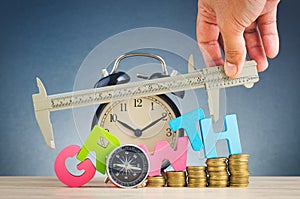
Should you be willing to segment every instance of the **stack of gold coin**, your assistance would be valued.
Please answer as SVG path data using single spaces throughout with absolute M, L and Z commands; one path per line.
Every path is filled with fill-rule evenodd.
M 229 158 L 229 163 L 228 161 L 230 176 L 230 187 L 248 187 L 250 173 L 248 169 L 248 164 L 249 154 L 237 154 L 233 155 L 230 155 Z
M 166 180 L 165 179 L 163 176 L 148 176 L 146 186 L 149 187 L 164 187 L 165 185 Z
M 208 186 L 211 187 L 227 187 L 229 177 L 227 169 L 227 158 L 223 158 L 211 158 L 206 161 L 209 178 L 208 182 Z
M 167 185 L 170 187 L 185 187 L 186 185 L 186 172 L 184 171 L 177 172 L 173 171 L 168 171 L 170 172 L 166 172 L 167 176 Z
M 207 178 L 206 167 L 204 166 L 189 166 L 187 167 L 188 179 L 188 185 L 186 186 L 195 188 L 198 187 L 206 187 L 207 185 Z

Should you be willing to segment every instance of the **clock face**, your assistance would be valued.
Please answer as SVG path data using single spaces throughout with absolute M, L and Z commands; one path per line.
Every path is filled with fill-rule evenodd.
M 150 166 L 149 165 L 149 160 L 147 156 L 143 151 L 143 150 L 138 147 L 134 145 L 124 145 L 115 149 L 109 156 L 107 162 L 107 172 L 108 176 L 112 183 L 120 187 L 129 188 L 137 186 L 141 184 L 147 177 L 149 173 Z
M 100 105 L 94 118 L 93 126 L 96 124 L 102 127 L 119 138 L 121 144 L 133 144 L 137 145 L 142 144 L 146 145 L 149 151 L 153 152 L 156 143 L 160 141 L 168 141 L 174 149 L 176 146 L 178 136 L 182 136 L 183 132 L 181 131 L 171 131 L 171 130 L 167 122 L 181 115 L 180 112 L 174 103 L 165 95 L 161 95 L 157 96 L 152 96 L 137 98 Z

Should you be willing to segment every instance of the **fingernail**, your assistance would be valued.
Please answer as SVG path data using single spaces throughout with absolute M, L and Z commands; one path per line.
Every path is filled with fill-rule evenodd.
M 234 64 L 227 62 L 225 64 L 225 71 L 226 75 L 230 77 L 234 77 L 236 75 L 237 71 L 237 66 Z

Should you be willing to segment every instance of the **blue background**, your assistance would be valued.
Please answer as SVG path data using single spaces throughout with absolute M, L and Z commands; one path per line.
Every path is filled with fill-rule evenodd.
M 0 115 L 0 175 L 54 175 L 53 164 L 56 156 L 60 150 L 70 144 L 80 144 L 72 118 L 71 110 L 52 113 L 54 132 L 59 129 L 65 133 L 55 134 L 57 150 L 52 151 L 46 145 L 35 120 L 32 103 L 31 95 L 37 92 L 35 77 L 39 76 L 46 85 L 49 94 L 60 93 L 72 90 L 76 73 L 80 65 L 91 50 L 102 41 L 115 34 L 133 28 L 153 26 L 174 29 L 195 39 L 195 24 L 197 9 L 197 1 L 161 0 L 143 1 L 139 0 L 89 1 L 68 0 L 20 1 L 13 0 L 9 1 L 1 1 L 0 12 L 0 78 L 1 82 Z M 278 15 L 278 23 L 281 42 L 280 53 L 276 59 L 270 61 L 270 68 L 265 72 L 260 74 L 261 80 L 250 92 L 246 89 L 238 87 L 227 90 L 227 111 L 238 114 L 241 139 L 244 151 L 251 154 L 250 165 L 250 170 L 253 175 L 300 175 L 300 169 L 299 146 L 300 136 L 297 124 L 300 124 L 299 109 L 299 75 L 300 69 L 298 64 L 299 54 L 299 1 L 282 1 L 279 6 Z

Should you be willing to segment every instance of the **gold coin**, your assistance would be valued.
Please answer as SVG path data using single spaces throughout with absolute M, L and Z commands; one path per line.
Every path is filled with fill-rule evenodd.
M 250 172 L 247 170 L 243 171 L 230 171 L 230 174 L 233 176 L 250 176 Z
M 148 176 L 147 179 L 166 179 L 162 176 Z
M 235 180 L 237 179 L 233 180 L 230 180 L 230 183 L 237 184 L 249 184 L 249 180 L 247 179 L 241 179 Z
M 205 176 L 208 174 L 206 172 L 200 171 L 198 172 L 192 172 L 188 173 L 188 176 Z
M 231 170 L 237 170 L 235 171 L 242 170 L 248 170 L 248 168 L 249 170 L 248 165 L 242 165 L 238 166 L 229 166 L 228 168 L 229 172 Z
M 210 181 L 208 184 L 209 187 L 227 187 L 228 183 L 228 181 Z
M 188 176 L 188 179 L 207 179 L 207 176 L 195 176 L 191 175 L 193 176 Z
M 247 163 L 250 161 L 248 159 L 244 158 L 239 159 L 235 158 L 236 159 L 230 159 L 228 160 L 228 164 L 237 163 L 235 164 L 240 163 Z
M 233 169 L 229 169 L 229 173 L 249 173 L 249 170 L 247 169 L 239 169 L 235 168 Z
M 163 179 L 150 179 L 152 180 L 148 180 L 148 182 L 152 182 L 159 183 L 159 182 L 163 183 L 167 180 Z
M 156 181 L 158 182 L 153 181 L 149 181 L 146 183 L 151 184 L 165 184 L 165 181 L 160 181 L 162 182 Z
M 232 170 L 239 169 L 248 169 L 248 164 L 244 164 L 240 165 L 231 165 L 227 166 L 230 168 L 228 169 L 234 169 Z
M 186 185 L 186 183 L 168 183 L 168 187 L 185 187 Z
M 205 182 L 208 180 L 205 178 L 195 178 L 197 179 L 192 178 L 188 178 L 188 182 L 191 183 L 196 183 Z
M 149 181 L 146 183 L 153 184 L 165 184 L 165 181 Z
M 152 188 L 156 188 L 165 187 L 163 186 L 148 186 L 148 185 L 145 187 Z
M 238 173 L 249 173 L 249 170 L 247 169 L 229 169 L 229 173 L 231 174 Z
M 193 173 L 200 173 L 198 174 L 206 173 L 206 170 L 190 170 L 186 173 L 190 174 Z
M 191 173 L 187 175 L 188 177 L 195 178 L 204 178 L 205 177 L 206 179 L 207 173 Z
M 192 176 L 205 176 L 208 174 L 204 171 L 195 171 L 194 172 L 190 172 L 189 171 L 188 176 L 194 175 Z
M 230 176 L 230 181 L 248 181 L 249 180 L 249 176 Z
M 231 166 L 237 166 L 244 165 L 248 165 L 248 161 L 235 161 L 229 160 L 228 165 Z
M 211 176 L 228 176 L 229 175 L 227 171 L 218 171 L 220 172 L 214 171 L 212 171 L 208 173 L 210 177 Z
M 211 158 L 206 160 L 206 164 L 209 166 L 221 166 L 226 165 L 227 161 L 227 158 Z
M 151 177 L 150 179 L 148 176 L 147 180 L 149 181 L 156 180 L 154 181 L 159 180 L 165 180 L 165 178 L 158 178 L 154 177 L 156 178 Z
M 224 188 L 228 186 L 228 184 L 223 184 L 217 185 L 219 184 L 210 185 L 209 183 L 208 187 L 219 188 Z
M 175 180 L 177 181 L 173 180 L 175 181 L 167 181 L 168 185 L 169 183 L 172 184 L 181 184 L 186 183 L 186 180 Z
M 208 172 L 213 171 L 227 171 L 227 166 L 209 166 L 208 168 Z
M 248 187 L 248 184 L 230 184 L 229 187 L 236 188 L 243 188 Z
M 222 185 L 226 184 L 227 186 L 228 182 L 227 180 L 222 181 L 216 180 L 218 181 L 213 180 L 215 181 L 210 180 L 209 183 L 209 185 Z
M 205 176 L 190 176 L 186 179 L 201 179 L 205 180 L 208 178 Z
M 172 171 L 168 171 L 170 172 L 166 172 L 168 178 L 171 177 L 175 177 L 186 176 L 186 172 L 184 171 L 178 172 Z
M 223 177 L 217 177 L 211 178 L 207 181 L 229 181 L 229 177 L 227 176 L 228 177 L 221 176 Z
M 199 183 L 195 184 L 189 184 L 186 186 L 191 187 L 195 187 L 193 188 L 200 187 L 198 188 L 202 187 L 206 187 L 207 185 L 207 183 Z
M 166 185 L 164 184 L 154 184 L 150 183 L 145 186 L 150 187 L 163 187 Z
M 185 182 L 186 180 L 186 178 L 170 178 L 166 181 L 171 182 Z
M 188 166 L 186 170 L 189 172 L 196 171 L 205 171 L 206 170 L 206 166 Z
M 231 179 L 235 180 L 238 179 L 249 179 L 249 176 L 241 176 L 231 175 L 230 178 Z
M 229 162 L 228 167 L 243 167 L 248 166 L 248 162 L 235 162 L 234 163 L 230 163 Z
M 168 179 L 167 182 L 170 183 L 175 183 L 173 182 L 177 183 L 177 182 L 181 183 L 186 182 L 186 179 Z
M 233 159 L 236 158 L 238 159 L 243 158 L 249 158 L 250 155 L 248 154 L 233 154 L 228 157 Z
M 149 181 L 146 183 L 151 184 L 165 184 L 165 181 Z

